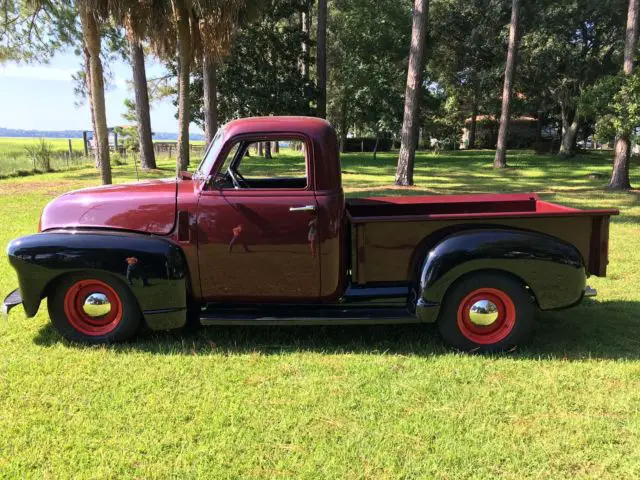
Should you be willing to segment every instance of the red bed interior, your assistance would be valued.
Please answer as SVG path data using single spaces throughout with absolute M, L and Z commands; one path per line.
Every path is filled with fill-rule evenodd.
M 546 213 L 579 212 L 580 210 L 543 201 L 534 193 L 524 194 L 484 194 L 440 196 L 408 196 L 364 198 L 348 199 L 346 208 L 352 217 L 431 215 L 484 214 L 499 213 Z

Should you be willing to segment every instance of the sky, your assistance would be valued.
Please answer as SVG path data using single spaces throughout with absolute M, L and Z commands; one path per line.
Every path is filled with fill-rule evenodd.
M 72 74 L 80 69 L 82 59 L 70 51 L 58 53 L 48 64 L 20 64 L 12 63 L 0 64 L 0 127 L 20 129 L 51 130 L 92 130 L 88 105 L 77 107 Z M 131 79 L 131 66 L 121 60 L 110 64 L 113 79 L 106 93 L 107 122 L 110 127 L 129 123 L 122 119 L 121 114 L 125 112 L 124 102 L 126 98 L 133 98 L 133 93 L 126 82 Z M 170 98 L 152 104 L 151 111 L 152 129 L 156 132 L 176 133 L 178 129 L 175 114 L 176 110 Z M 152 58 L 147 57 L 147 78 L 157 77 L 166 73 L 165 68 Z M 201 133 L 201 129 L 195 124 L 191 124 L 190 129 L 191 133 Z

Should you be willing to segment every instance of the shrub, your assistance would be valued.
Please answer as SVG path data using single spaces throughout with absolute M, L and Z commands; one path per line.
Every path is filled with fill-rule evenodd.
M 51 159 L 53 155 L 53 146 L 43 138 L 41 138 L 33 145 L 25 146 L 26 153 L 32 158 L 34 170 L 46 172 L 52 171 L 51 164 Z
M 536 121 L 531 119 L 519 118 L 510 120 L 507 138 L 507 149 L 514 149 L 532 148 L 535 144 L 536 140 Z M 477 121 L 476 131 L 476 148 L 485 149 L 496 149 L 499 126 L 499 122 L 491 118 Z M 466 127 L 469 128 L 469 123 Z
M 364 137 L 354 137 L 346 139 L 343 151 L 346 152 L 373 152 L 376 142 L 376 138 Z M 393 142 L 391 138 L 378 138 L 377 152 L 389 151 L 391 150 Z

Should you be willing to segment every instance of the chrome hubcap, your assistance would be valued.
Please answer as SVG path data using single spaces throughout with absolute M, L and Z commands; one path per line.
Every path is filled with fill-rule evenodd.
M 498 319 L 499 313 L 496 304 L 488 300 L 482 300 L 475 302 L 471 307 L 469 313 L 469 318 L 472 323 L 479 326 L 488 326 L 494 323 Z
M 107 296 L 102 293 L 97 292 L 89 295 L 85 300 L 83 305 L 83 309 L 84 313 L 93 318 L 101 317 L 107 314 L 111 311 L 111 305 Z

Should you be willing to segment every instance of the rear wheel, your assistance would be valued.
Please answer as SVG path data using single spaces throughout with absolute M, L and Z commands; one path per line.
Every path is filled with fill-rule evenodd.
M 79 274 L 65 277 L 58 282 L 49 298 L 48 307 L 50 317 L 53 325 L 64 337 L 72 341 L 95 344 L 117 342 L 129 339 L 138 331 L 141 321 L 141 314 L 135 299 L 126 285 L 111 276 L 100 274 Z
M 447 292 L 438 322 L 439 331 L 445 342 L 456 348 L 467 351 L 491 352 L 508 350 L 526 341 L 530 336 L 534 322 L 535 308 L 532 297 L 526 289 L 516 280 L 506 275 L 491 273 L 479 273 L 465 278 L 456 284 Z

